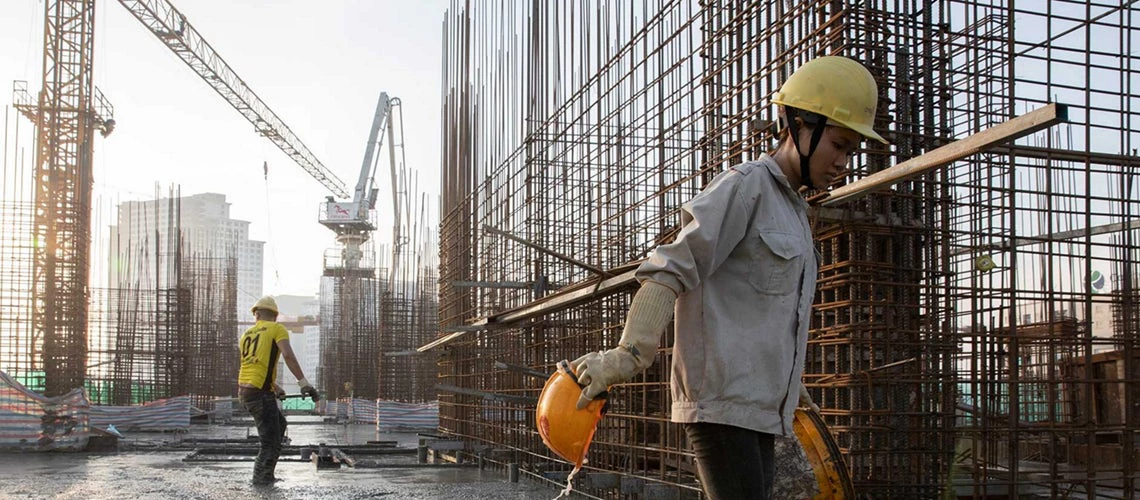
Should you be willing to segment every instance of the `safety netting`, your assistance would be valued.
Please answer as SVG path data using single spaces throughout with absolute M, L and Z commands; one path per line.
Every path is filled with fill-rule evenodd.
M 376 424 L 378 429 L 382 431 L 423 429 L 436 429 L 439 425 L 439 402 L 415 403 L 381 400 L 370 400 L 358 398 L 341 398 L 337 400 L 323 400 L 316 405 L 317 412 L 326 416 L 334 417 L 339 421 L 363 424 Z
M 391 401 L 377 401 L 377 427 L 381 430 L 410 429 L 437 429 L 439 425 L 439 405 L 438 401 L 423 403 L 410 403 Z
M 86 447 L 90 432 L 89 422 L 90 404 L 83 389 L 77 388 L 61 396 L 47 397 L 30 390 L 5 372 L 0 371 L 0 448 L 30 451 L 78 451 Z
M 90 411 L 90 423 L 93 428 L 105 429 L 113 425 L 118 431 L 175 432 L 188 430 L 190 425 L 191 401 L 191 396 L 179 396 L 145 403 L 140 405 L 122 406 L 91 406 Z

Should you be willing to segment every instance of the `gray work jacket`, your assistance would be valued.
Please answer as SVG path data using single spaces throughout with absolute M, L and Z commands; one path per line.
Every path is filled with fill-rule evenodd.
M 789 436 L 799 394 L 810 315 L 819 264 L 807 216 L 807 203 L 794 191 L 774 160 L 766 154 L 757 160 L 736 166 L 718 175 L 701 193 L 682 206 L 682 228 L 674 242 L 657 248 L 635 273 L 639 281 L 654 280 L 679 292 L 675 310 L 675 337 L 672 362 L 672 421 L 683 423 L 707 422 L 731 425 L 766 433 Z

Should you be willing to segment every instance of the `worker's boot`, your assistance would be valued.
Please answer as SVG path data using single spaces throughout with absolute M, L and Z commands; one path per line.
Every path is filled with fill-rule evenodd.
M 271 485 L 281 479 L 275 478 L 275 467 L 277 460 L 277 455 L 273 454 L 259 453 L 255 460 L 252 484 L 260 486 Z
M 261 460 L 256 460 L 255 462 L 252 483 L 257 486 L 270 485 L 275 482 L 275 478 L 271 469 Z

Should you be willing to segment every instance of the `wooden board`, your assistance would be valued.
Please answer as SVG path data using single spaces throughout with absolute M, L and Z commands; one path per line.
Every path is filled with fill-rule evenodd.
M 869 176 L 832 190 L 821 202 L 824 207 L 840 204 L 938 168 L 1004 143 L 1008 142 L 1067 120 L 1067 107 L 1063 104 L 1053 103 L 1028 113 L 1014 118 L 873 174 Z

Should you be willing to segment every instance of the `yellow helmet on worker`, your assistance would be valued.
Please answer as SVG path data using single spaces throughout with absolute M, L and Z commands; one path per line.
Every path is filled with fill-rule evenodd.
M 270 296 L 263 296 L 252 306 L 251 313 L 255 313 L 259 309 L 271 311 L 275 314 L 279 314 L 278 306 L 274 298 Z
M 873 76 L 862 64 L 843 56 L 824 56 L 809 61 L 794 72 L 776 94 L 772 103 L 822 115 L 828 119 L 827 124 L 849 128 L 866 137 L 885 144 L 889 142 L 873 129 L 878 97 L 878 88 Z
M 578 384 L 576 375 L 567 360 L 563 360 L 558 365 L 558 369 L 547 381 L 540 395 L 536 410 L 536 424 L 542 440 L 551 450 L 577 467 L 583 464 L 598 423 L 607 409 L 604 393 L 592 401 L 583 409 L 579 410 L 576 406 L 583 387 Z
M 814 188 L 809 173 L 810 159 L 821 139 L 826 125 L 848 128 L 867 138 L 887 144 L 887 140 L 873 129 L 878 99 L 878 87 L 872 74 L 861 64 L 849 58 L 838 56 L 823 56 L 807 62 L 793 73 L 774 96 L 773 103 L 782 107 L 781 121 L 786 127 L 800 157 L 801 181 L 807 188 Z M 800 143 L 798 118 L 813 129 L 811 139 L 805 151 Z

